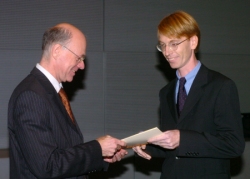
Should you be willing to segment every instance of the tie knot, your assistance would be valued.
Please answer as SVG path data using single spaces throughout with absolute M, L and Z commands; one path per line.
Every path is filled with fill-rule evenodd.
M 183 86 L 186 82 L 186 81 L 185 77 L 181 77 L 179 80 L 180 86 Z
M 62 87 L 59 91 L 59 95 L 63 98 L 66 98 L 67 100 L 67 96 L 65 91 Z

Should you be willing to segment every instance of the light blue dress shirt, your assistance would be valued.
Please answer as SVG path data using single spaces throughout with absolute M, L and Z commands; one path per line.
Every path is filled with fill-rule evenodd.
M 186 82 L 184 86 L 185 86 L 185 89 L 187 94 L 187 96 L 189 92 L 193 82 L 201 66 L 201 64 L 199 60 L 198 63 L 192 71 L 191 71 L 185 76 Z M 179 86 L 179 79 L 181 78 L 178 73 L 178 71 L 176 71 L 176 75 L 178 79 L 176 86 L 175 93 L 175 100 L 177 103 L 177 98 Z

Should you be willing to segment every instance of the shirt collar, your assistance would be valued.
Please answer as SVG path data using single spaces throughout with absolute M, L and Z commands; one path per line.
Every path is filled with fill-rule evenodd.
M 186 81 L 189 81 L 190 79 L 194 79 L 194 78 L 198 72 L 200 68 L 201 64 L 201 63 L 198 59 L 198 62 L 194 69 L 188 73 L 185 77 Z M 176 71 L 176 75 L 179 81 L 180 77 L 181 78 L 178 72 L 179 71 Z
M 52 75 L 44 68 L 38 63 L 36 64 L 36 68 L 42 72 L 48 79 L 51 83 L 55 89 L 58 94 L 59 91 L 62 87 L 62 83 L 60 83 L 56 80 L 54 76 Z

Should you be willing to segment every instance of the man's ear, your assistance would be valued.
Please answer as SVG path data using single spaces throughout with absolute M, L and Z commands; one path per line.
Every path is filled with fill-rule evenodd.
M 62 48 L 63 47 L 59 44 L 53 44 L 51 47 L 51 54 L 55 60 L 56 59 L 57 59 L 61 52 Z
M 195 35 L 190 38 L 191 47 L 192 49 L 196 49 L 196 48 L 198 45 L 198 37 Z

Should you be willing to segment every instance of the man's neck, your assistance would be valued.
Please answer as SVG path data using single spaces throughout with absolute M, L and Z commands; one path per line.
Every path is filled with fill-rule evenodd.
M 195 68 L 198 63 L 198 61 L 195 56 L 194 54 L 193 54 L 187 64 L 186 64 L 182 67 L 178 69 L 177 68 L 178 74 L 181 76 L 179 77 L 184 77 L 191 71 Z

